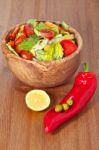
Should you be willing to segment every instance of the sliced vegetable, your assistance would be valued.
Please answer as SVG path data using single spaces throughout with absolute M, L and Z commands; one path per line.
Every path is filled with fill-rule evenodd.
M 15 42 L 11 40 L 7 43 L 13 48 L 15 44 Z
M 49 61 L 53 60 L 54 48 L 52 44 L 48 49 L 47 51 L 41 50 L 36 51 L 36 56 L 37 60 L 42 61 Z
M 55 32 L 49 29 L 42 29 L 41 31 L 40 29 L 41 36 L 45 38 L 48 38 L 50 40 L 55 37 L 54 36 L 55 34 L 53 33 Z
M 19 30 L 19 34 L 20 32 L 23 33 L 24 29 L 24 25 L 21 25 Z
M 19 45 L 15 45 L 15 50 L 19 55 L 22 49 L 19 48 Z
M 52 28 L 56 25 L 54 23 L 47 21 L 44 23 L 50 28 Z
M 16 35 L 18 32 L 20 28 L 18 25 L 17 27 L 15 27 L 14 31 L 9 34 L 9 39 L 11 40 L 15 40 Z
M 11 52 L 17 56 L 19 55 L 15 52 L 15 50 L 10 46 L 12 45 L 7 44 L 6 45 Z
M 38 30 L 34 28 L 34 32 L 37 36 L 41 36 L 41 34 Z
M 33 33 L 33 29 L 31 25 L 29 24 L 25 24 L 24 27 L 24 32 L 26 36 L 28 36 L 33 35 L 34 31 Z
M 20 55 L 23 59 L 30 60 L 34 59 L 33 58 L 33 55 L 29 52 L 24 50 L 21 50 Z
M 19 44 L 19 48 L 25 50 L 31 50 L 34 45 L 36 45 L 39 40 L 37 36 L 36 35 L 32 35 L 32 36 L 25 38 L 22 43 Z
M 63 108 L 61 104 L 57 104 L 55 107 L 55 112 L 60 112 L 64 109 Z
M 46 45 L 44 48 L 45 51 L 49 49 L 50 47 L 50 45 Z
M 31 52 L 32 53 L 33 53 L 38 50 L 40 50 L 44 48 L 48 42 L 48 39 L 43 39 L 45 40 L 40 40 L 37 44 L 32 47 Z
M 63 40 L 62 39 L 61 44 L 64 50 L 64 56 L 67 56 L 71 54 L 75 51 L 77 50 L 77 48 L 76 44 L 69 40 Z
M 69 105 L 67 103 L 63 103 L 62 106 L 64 111 L 67 111 L 69 109 Z
M 59 34 L 59 29 L 57 25 L 56 25 L 51 29 L 57 34 Z
M 48 29 L 48 27 L 45 23 L 41 22 L 37 24 L 35 28 L 36 28 L 36 30 Z
M 54 53 L 53 58 L 57 60 L 60 59 L 62 59 L 63 55 L 63 49 L 60 43 L 56 43 L 55 45 L 54 43 Z
M 61 24 L 64 29 L 68 30 L 69 29 L 69 25 L 67 24 L 63 21 Z
M 73 104 L 73 100 L 71 99 L 69 99 L 65 102 L 70 106 L 74 105 Z
M 71 34 L 67 32 L 68 33 L 64 35 L 64 39 L 73 40 L 75 38 L 74 34 Z
M 15 40 L 15 45 L 17 45 L 21 43 L 26 37 L 27 36 L 23 33 L 16 39 Z
M 49 41 L 49 44 L 56 43 L 61 41 L 65 38 L 61 35 L 63 34 L 60 34 L 56 35 L 53 39 Z
M 27 22 L 27 23 L 32 25 L 34 29 L 38 23 L 36 19 L 29 19 Z

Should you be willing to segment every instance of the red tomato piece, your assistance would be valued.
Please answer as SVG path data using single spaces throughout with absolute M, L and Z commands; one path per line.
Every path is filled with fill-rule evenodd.
M 24 34 L 25 32 L 26 36 L 29 36 L 33 34 L 34 33 L 33 30 L 32 25 L 28 24 L 25 24 L 24 27 Z
M 13 46 L 14 48 L 15 42 L 11 40 L 8 42 L 12 48 Z
M 33 56 L 30 52 L 23 50 L 21 50 L 20 55 L 23 59 L 30 60 L 32 60 Z
M 26 35 L 24 33 L 18 37 L 15 41 L 15 45 L 18 45 L 19 44 L 25 39 Z
M 23 49 L 20 49 L 18 45 L 15 45 L 15 50 L 19 55 L 20 53 L 22 50 Z
M 53 39 L 55 35 L 54 31 L 53 31 L 49 29 L 43 29 L 41 30 L 40 31 L 41 35 L 44 37 L 49 39 L 49 40 Z
M 18 32 L 20 28 L 21 27 L 17 26 L 12 33 L 9 34 L 9 39 L 11 40 L 15 40 L 16 35 Z
M 75 51 L 77 50 L 77 45 L 71 41 L 69 40 L 63 40 L 60 42 L 64 50 L 64 56 L 67 56 L 71 54 Z

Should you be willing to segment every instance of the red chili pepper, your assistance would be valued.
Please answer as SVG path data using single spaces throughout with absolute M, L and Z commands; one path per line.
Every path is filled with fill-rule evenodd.
M 26 36 L 29 36 L 33 34 L 34 33 L 33 30 L 32 26 L 29 24 L 25 24 L 24 27 L 24 34 L 25 32 Z
M 18 45 L 19 44 L 25 39 L 26 35 L 24 33 L 21 35 L 16 39 L 15 40 L 15 45 Z
M 15 40 L 16 35 L 18 32 L 20 28 L 21 27 L 17 26 L 12 33 L 9 34 L 9 39 L 11 40 Z
M 87 65 L 86 63 L 85 68 L 85 72 L 79 72 L 75 79 L 74 85 L 69 93 L 61 100 L 60 104 L 61 104 L 65 103 L 68 99 L 72 99 L 74 103 L 73 104 L 71 108 L 64 112 L 55 112 L 55 108 L 53 108 L 47 112 L 47 113 L 44 118 L 44 121 L 45 131 L 48 132 L 54 131 L 56 128 L 69 119 L 78 113 L 90 100 L 95 92 L 97 84 L 96 77 L 93 72 L 88 72 Z
M 67 39 L 63 40 L 62 39 L 61 44 L 64 50 L 64 56 L 67 56 L 71 54 L 75 51 L 77 50 L 77 48 L 76 44 L 69 40 L 65 40 Z

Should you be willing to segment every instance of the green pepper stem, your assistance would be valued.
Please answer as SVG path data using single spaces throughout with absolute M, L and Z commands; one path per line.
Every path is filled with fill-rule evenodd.
M 84 63 L 84 72 L 88 72 L 89 71 L 89 67 L 87 63 Z

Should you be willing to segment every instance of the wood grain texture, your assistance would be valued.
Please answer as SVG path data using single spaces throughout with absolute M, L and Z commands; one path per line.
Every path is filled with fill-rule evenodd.
M 97 90 L 92 100 L 80 113 L 70 120 L 63 125 L 57 130 L 52 134 L 45 134 L 43 124 L 43 118 L 46 111 L 42 112 L 32 112 L 28 110 L 25 104 L 24 99 L 25 93 L 31 89 L 25 86 L 15 78 L 9 70 L 4 60 L 0 50 L 0 150 L 53 150 L 99 150 L 99 87 L 98 85 Z M 29 18 L 36 18 L 42 20 L 64 20 L 78 30 L 81 34 L 84 40 L 84 44 L 82 54 L 82 62 L 87 61 L 90 66 L 91 70 L 95 72 L 97 76 L 98 83 L 99 85 L 99 22 L 99 0 L 80 0 L 76 2 L 75 0 L 24 0 L 26 1 L 20 0 L 8 0 L 6 1 L 0 0 L 0 36 L 4 32 L 11 26 L 25 21 Z M 46 89 L 51 97 L 51 107 L 62 98 L 70 89 L 72 85 L 72 80 L 68 84 L 58 87 L 54 88 Z

